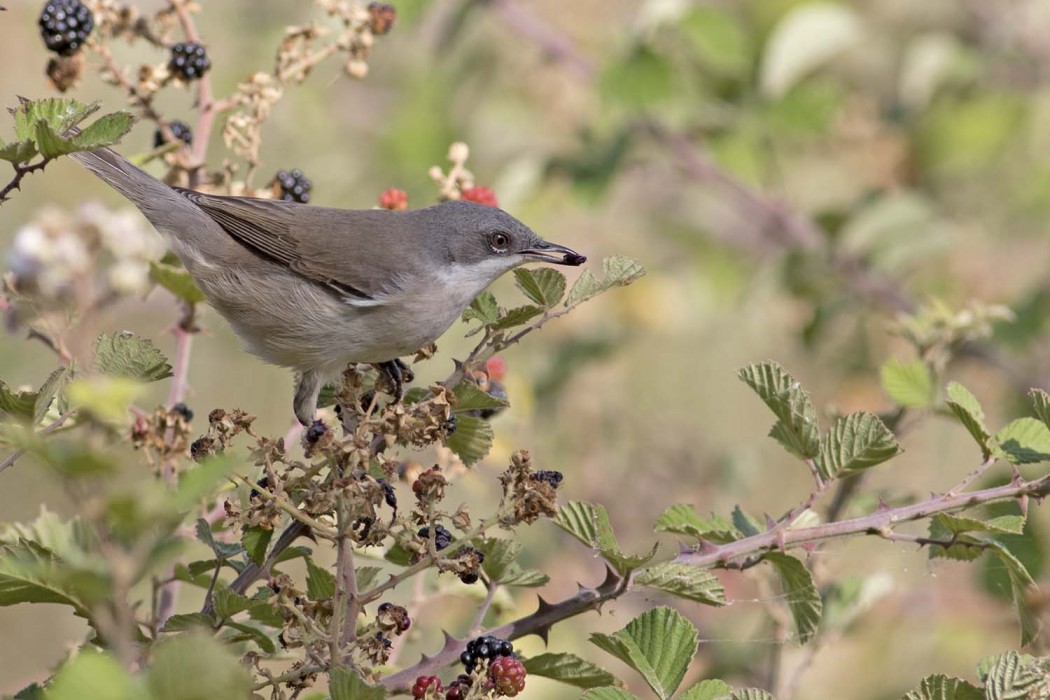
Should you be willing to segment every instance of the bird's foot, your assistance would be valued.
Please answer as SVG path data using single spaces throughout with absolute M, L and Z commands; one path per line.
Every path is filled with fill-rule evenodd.
M 389 384 L 392 389 L 390 393 L 393 395 L 396 402 L 401 401 L 404 395 L 404 384 L 414 381 L 414 372 L 400 359 L 393 360 L 376 364 L 381 374 Z

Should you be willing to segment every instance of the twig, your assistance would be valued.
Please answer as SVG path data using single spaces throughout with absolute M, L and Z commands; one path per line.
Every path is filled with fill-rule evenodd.
M 10 193 L 15 190 L 20 190 L 22 180 L 27 175 L 42 170 L 51 162 L 52 158 L 45 158 L 30 165 L 12 164 L 15 171 L 15 175 L 9 183 L 0 190 L 0 204 L 7 201 L 10 197 Z
M 329 540 L 335 540 L 338 535 L 337 531 L 315 519 L 300 510 L 290 502 L 263 489 L 256 489 L 254 485 L 238 475 L 232 475 L 226 478 L 235 483 L 252 489 L 259 497 L 272 502 L 279 508 L 296 520 L 306 526 L 316 535 Z
M 493 602 L 498 585 L 494 580 L 489 579 L 487 582 L 487 591 L 486 596 L 479 608 L 468 630 L 467 637 L 473 637 L 477 635 L 481 628 L 485 617 Z
M 48 434 L 61 428 L 64 424 L 76 411 L 73 409 L 63 413 L 51 423 L 46 426 L 36 433 L 38 435 Z M 20 448 L 0 463 L 0 473 L 2 473 L 15 464 L 19 458 L 25 454 L 29 448 Z
M 995 464 L 996 460 L 994 456 L 989 455 L 981 465 L 969 474 L 961 481 L 949 490 L 949 494 L 958 494 L 963 492 L 975 481 L 982 476 Z

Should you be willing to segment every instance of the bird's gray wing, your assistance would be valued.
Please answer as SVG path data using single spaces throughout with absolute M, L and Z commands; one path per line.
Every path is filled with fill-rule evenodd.
M 334 290 L 352 304 L 369 305 L 378 304 L 397 296 L 405 270 L 391 246 L 397 247 L 396 224 L 382 216 L 391 212 L 339 210 L 274 200 L 210 195 L 177 188 L 179 192 L 197 205 L 233 238 L 254 252 L 288 268 L 305 278 Z

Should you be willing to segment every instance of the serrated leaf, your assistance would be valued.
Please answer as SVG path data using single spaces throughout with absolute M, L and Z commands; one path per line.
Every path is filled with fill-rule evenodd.
M 933 380 L 928 367 L 923 361 L 917 360 L 905 363 L 896 358 L 892 358 L 883 364 L 880 370 L 880 382 L 883 389 L 890 398 L 901 406 L 909 408 L 925 408 L 932 404 L 934 397 Z
M 133 700 L 142 696 L 141 691 L 120 662 L 108 654 L 86 649 L 62 665 L 47 689 L 46 696 L 49 700 L 81 700 L 85 698 L 96 700 Z
M 731 692 L 726 700 L 776 700 L 774 696 L 766 691 L 754 688 L 747 688 L 745 689 L 738 689 Z
M 496 321 L 499 314 L 499 310 L 497 302 L 493 294 L 487 291 L 482 291 L 471 303 L 465 312 L 462 317 L 464 321 L 476 320 L 480 321 L 483 325 L 487 325 Z
M 1031 389 L 1029 395 L 1032 400 L 1034 409 L 1036 414 L 1041 421 L 1048 426 L 1050 426 L 1050 394 L 1043 390 L 1039 389 Z
M 544 653 L 524 659 L 524 664 L 527 674 L 531 676 L 543 677 L 562 682 L 575 687 L 589 689 L 608 685 L 616 682 L 616 678 L 612 674 L 598 666 L 571 653 Z
M 624 628 L 613 634 L 593 633 L 590 638 L 591 642 L 619 659 L 640 673 L 657 695 L 664 700 L 671 697 L 681 682 L 698 647 L 698 634 L 696 628 L 676 610 L 661 606 L 649 610 L 630 621 Z
M 664 591 L 678 597 L 714 606 L 721 606 L 726 604 L 724 588 L 718 578 L 709 572 L 694 566 L 671 562 L 666 562 L 649 567 L 640 571 L 635 580 L 637 584 Z
M 934 516 L 933 522 L 950 534 L 959 534 L 969 532 L 982 532 L 998 534 L 1022 534 L 1025 520 L 1022 515 L 1009 515 L 999 516 L 985 520 L 942 513 Z
M 235 543 L 221 542 L 215 539 L 208 522 L 204 518 L 199 518 L 196 523 L 195 529 L 195 533 L 198 540 L 209 547 L 220 560 L 230 559 L 244 550 L 240 543 Z
M 820 453 L 820 438 L 816 412 L 807 394 L 796 380 L 774 361 L 750 364 L 738 373 L 739 378 L 750 386 L 779 419 L 770 434 L 789 451 L 804 459 L 812 459 Z
M 196 613 L 178 614 L 172 615 L 165 623 L 162 632 L 172 633 L 177 632 L 183 632 L 195 629 L 200 629 L 211 630 L 215 623 L 214 619 L 205 613 L 195 612 Z
M 191 633 L 178 635 L 155 646 L 147 675 L 147 681 L 151 700 L 197 700 L 205 698 L 248 698 L 251 692 L 251 678 L 246 667 L 241 665 L 238 656 L 228 647 L 209 635 L 201 633 Z
M 549 582 L 550 577 L 541 571 L 530 569 L 521 569 L 516 563 L 508 568 L 504 573 L 500 583 L 505 586 L 528 587 L 537 587 L 542 586 Z
M 523 544 L 517 540 L 502 538 L 486 538 L 475 543 L 476 547 L 485 554 L 482 567 L 487 576 L 493 581 L 501 583 L 504 576 L 522 550 Z
M 37 393 L 25 391 L 19 392 L 14 391 L 0 379 L 0 415 L 27 423 L 31 422 L 33 418 L 37 401 Z
M 659 517 L 654 526 L 654 530 L 660 532 L 667 532 L 694 537 L 721 544 L 739 539 L 740 534 L 731 522 L 720 516 L 713 515 L 705 520 L 691 506 L 683 504 L 676 504 L 665 510 Z
M 125 331 L 113 335 L 103 334 L 97 339 L 94 347 L 95 363 L 96 369 L 103 374 L 133 378 L 141 381 L 152 382 L 172 376 L 172 368 L 163 354 L 150 340 L 136 336 L 132 333 Z
M 177 297 L 190 303 L 197 303 L 205 301 L 205 297 L 190 274 L 183 268 L 150 261 L 150 277 L 152 281 L 170 291 Z
M 84 128 L 78 135 L 73 138 L 73 143 L 77 150 L 91 150 L 102 147 L 116 144 L 125 135 L 129 132 L 135 122 L 135 118 L 131 113 L 124 111 L 119 111 L 102 116 Z
M 54 603 L 72 606 L 76 614 L 87 618 L 90 600 L 85 600 L 85 592 L 91 599 L 91 591 L 83 589 L 84 584 L 91 585 L 90 581 L 78 581 L 65 563 L 50 550 L 34 542 L 21 539 L 17 543 L 0 546 L 0 607 L 26 603 Z
M 941 674 L 936 674 L 924 678 L 920 684 L 918 690 L 906 693 L 901 700 L 984 700 L 985 696 L 983 690 L 961 679 Z
M 49 125 L 54 132 L 63 134 L 72 127 L 77 125 L 100 108 L 98 103 L 85 104 L 71 98 L 47 98 L 40 100 L 23 102 L 15 111 L 14 116 L 16 136 L 20 139 L 32 139 L 35 135 L 36 124 L 41 121 Z
M 271 638 L 263 630 L 248 624 L 227 620 L 224 626 L 236 630 L 241 633 L 230 640 L 234 642 L 241 641 L 252 641 L 264 652 L 268 654 L 273 654 L 276 650 L 276 646 Z
M 33 424 L 39 424 L 47 413 L 56 395 L 63 388 L 68 376 L 67 371 L 64 366 L 53 371 L 45 381 L 37 393 L 34 401 L 33 418 Z
M 260 565 L 264 562 L 269 543 L 273 534 L 273 528 L 269 529 L 258 526 L 253 526 L 244 529 L 242 535 L 241 544 L 253 562 Z
M 329 683 L 329 690 L 332 700 L 382 700 L 388 694 L 383 686 L 372 686 L 365 682 L 357 672 L 346 666 L 339 666 L 330 674 Z
M 814 584 L 812 576 L 801 561 L 789 555 L 779 552 L 768 552 L 763 558 L 774 566 L 780 579 L 788 607 L 792 615 L 800 643 L 806 643 L 813 637 L 819 627 L 822 611 L 822 600 Z
M 35 133 L 35 142 L 40 154 L 46 158 L 53 158 L 75 152 L 79 149 L 71 139 L 65 138 L 56 133 L 52 127 L 45 121 L 36 122 Z
M 995 657 L 983 659 L 978 667 L 978 674 L 985 682 L 984 697 L 990 700 L 1025 700 L 1045 697 L 1046 680 L 1050 672 L 1050 663 L 1045 657 L 1037 659 L 1029 655 L 1011 651 Z
M 88 413 L 102 421 L 117 425 L 124 425 L 130 407 L 142 392 L 143 386 L 139 382 L 123 377 L 92 376 L 79 378 L 71 382 L 66 390 L 66 396 L 71 406 Z
M 820 442 L 820 453 L 814 462 L 821 476 L 828 479 L 849 475 L 884 462 L 900 454 L 902 450 L 893 434 L 876 415 L 864 412 L 858 412 L 838 419 L 829 432 Z
M 540 268 L 535 270 L 527 268 L 516 268 L 514 272 L 518 288 L 532 301 L 545 308 L 551 308 L 559 303 L 565 294 L 566 286 L 566 277 L 558 271 L 551 268 Z
M 0 150 L 0 160 L 7 161 L 16 164 L 26 163 L 38 153 L 35 143 L 31 140 L 24 140 L 5 145 Z
M 335 579 L 334 574 L 326 569 L 316 565 L 311 559 L 306 558 L 307 572 L 307 594 L 311 600 L 318 601 L 330 599 L 335 595 Z
M 365 591 L 371 588 L 383 570 L 381 567 L 365 566 L 360 566 L 355 568 L 357 587 L 358 591 Z
M 678 697 L 678 700 L 716 700 L 730 694 L 732 690 L 730 686 L 723 681 L 715 679 L 709 679 L 700 681 L 689 688 Z
M 634 556 L 624 555 L 616 539 L 605 506 L 577 501 L 570 501 L 559 508 L 555 521 L 557 525 L 583 543 L 596 551 L 612 565 L 619 573 L 624 574 L 650 560 L 656 554 L 656 544 L 648 554 Z
M 251 599 L 239 594 L 228 588 L 219 588 L 213 592 L 214 607 L 217 615 L 221 618 L 228 618 L 250 609 L 257 603 Z
M 587 692 L 580 696 L 580 700 L 641 700 L 637 696 L 619 687 L 613 686 L 606 686 L 588 690 Z
M 472 465 L 486 456 L 490 450 L 494 439 L 494 433 L 490 423 L 478 417 L 460 414 L 457 418 L 457 429 L 445 442 L 446 446 L 451 450 L 468 466 Z
M 1030 593 L 1036 589 L 1035 582 L 1023 564 L 1002 544 L 998 542 L 990 542 L 989 546 L 1002 562 L 1010 580 L 1013 605 L 1020 624 L 1020 638 L 1022 646 L 1026 646 L 1036 639 L 1040 626 L 1040 621 L 1037 613 L 1030 605 Z
M 503 330 L 522 325 L 544 312 L 542 307 L 531 305 L 527 305 L 507 310 L 501 313 L 498 318 L 490 327 L 494 330 Z
M 996 433 L 995 439 L 1005 459 L 1014 464 L 1029 464 L 1050 460 L 1050 427 L 1036 418 L 1022 417 L 1011 422 Z
M 584 270 L 577 279 L 564 302 L 564 307 L 573 307 L 604 292 L 614 286 L 627 286 L 646 274 L 643 266 L 635 260 L 624 256 L 614 256 L 603 259 L 603 275 L 600 280 L 588 270 Z
M 479 410 L 504 408 L 509 406 L 509 402 L 492 395 L 479 388 L 476 383 L 468 379 L 464 379 L 455 387 L 454 392 L 457 400 L 454 409 L 456 413 Z
M 981 449 L 984 458 L 988 458 L 991 453 L 989 442 L 991 436 L 985 424 L 984 412 L 975 396 L 959 383 L 952 382 L 947 385 L 947 396 L 946 403 L 950 409 L 976 441 Z

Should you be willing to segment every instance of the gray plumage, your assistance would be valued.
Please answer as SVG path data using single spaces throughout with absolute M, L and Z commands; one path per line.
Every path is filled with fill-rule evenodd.
M 167 186 L 108 148 L 70 155 L 136 205 L 170 245 L 213 306 L 226 318 L 249 352 L 273 364 L 292 368 L 301 374 L 294 401 L 296 416 L 306 425 L 312 420 L 319 390 L 325 381 L 336 378 L 349 362 L 381 364 L 414 352 L 445 332 L 479 292 L 506 271 L 531 260 L 578 265 L 586 259 L 568 248 L 545 242 L 518 220 L 497 208 L 457 200 L 414 211 L 342 210 L 282 201 L 208 195 Z

